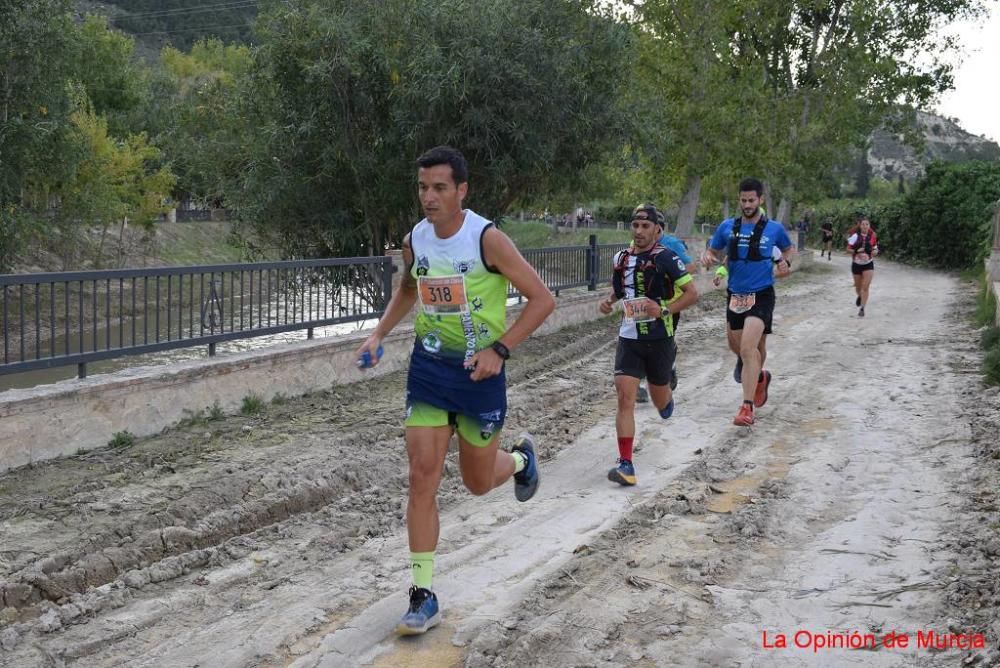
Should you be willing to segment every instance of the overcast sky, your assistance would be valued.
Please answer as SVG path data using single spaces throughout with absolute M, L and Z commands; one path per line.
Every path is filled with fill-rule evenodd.
M 965 48 L 965 55 L 960 61 L 956 58 L 954 89 L 942 96 L 936 110 L 942 115 L 958 119 L 962 128 L 975 135 L 984 135 L 1000 144 L 1000 3 L 991 2 L 989 14 L 980 20 L 955 24 L 952 29 L 960 36 Z

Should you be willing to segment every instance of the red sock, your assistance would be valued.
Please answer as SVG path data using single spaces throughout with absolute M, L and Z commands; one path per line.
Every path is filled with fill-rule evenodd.
M 618 437 L 618 446 L 620 458 L 631 461 L 633 452 L 633 443 L 634 437 Z

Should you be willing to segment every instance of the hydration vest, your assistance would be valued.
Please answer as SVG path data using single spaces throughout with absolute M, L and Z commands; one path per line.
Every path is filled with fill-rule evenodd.
M 868 235 L 862 235 L 859 229 L 857 232 L 858 238 L 853 248 L 854 254 L 855 255 L 862 252 L 871 255 L 873 248 L 871 241 L 873 234 L 873 230 L 869 229 Z
M 728 245 L 728 263 L 739 261 L 742 262 L 752 262 L 770 260 L 770 256 L 762 254 L 760 250 L 760 243 L 765 228 L 769 220 L 762 214 L 760 218 L 754 227 L 749 240 L 748 253 L 746 258 L 738 258 L 739 234 L 742 224 L 742 217 L 734 218 Z
M 649 250 L 642 253 L 648 253 L 649 257 L 640 262 L 637 260 L 635 268 L 635 275 L 648 270 L 652 269 L 655 275 L 660 277 L 664 291 L 658 299 L 666 300 L 671 298 L 674 292 L 674 281 L 668 274 L 656 272 L 656 257 L 667 249 L 658 243 Z M 625 270 L 627 269 L 629 256 L 636 256 L 640 253 L 634 253 L 632 248 L 628 248 L 619 252 L 615 259 L 613 270 L 612 283 L 616 297 L 620 299 L 625 297 Z M 646 285 L 644 294 L 648 294 L 652 287 L 654 295 L 656 291 L 654 285 Z

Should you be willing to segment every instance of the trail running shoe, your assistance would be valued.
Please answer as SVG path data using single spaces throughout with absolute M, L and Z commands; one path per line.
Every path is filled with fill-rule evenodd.
M 755 423 L 754 410 L 751 404 L 743 403 L 733 421 L 733 424 L 741 426 L 749 426 Z
M 668 419 L 672 416 L 674 409 L 674 401 L 672 398 L 669 403 L 661 410 L 659 412 L 660 416 L 664 419 Z
M 742 382 L 741 378 L 743 366 L 742 358 L 738 357 L 736 365 L 734 371 L 733 376 L 736 383 L 740 383 Z
M 438 601 L 436 595 L 428 589 L 412 586 L 409 591 L 409 607 L 397 626 L 397 633 L 401 635 L 421 635 L 441 622 Z
M 773 375 L 768 370 L 762 370 L 761 375 L 764 377 L 758 382 L 754 396 L 754 407 L 761 407 L 766 404 L 768 397 L 768 389 Z
M 865 315 L 865 308 L 863 307 L 861 307 L 858 313 L 859 318 L 860 317 L 864 317 Z
M 528 433 L 523 433 L 511 450 L 522 453 L 527 459 L 525 466 L 522 470 L 514 475 L 515 489 L 515 496 L 517 500 L 523 502 L 529 500 L 536 493 L 540 479 L 532 437 Z
M 636 477 L 634 467 L 630 460 L 619 458 L 617 461 L 617 466 L 608 472 L 608 479 L 621 485 L 626 486 L 634 486 L 636 483 Z
M 856 300 L 855 305 L 859 307 L 861 306 L 861 300 L 860 296 L 857 296 Z
M 646 403 L 649 401 L 649 397 L 648 392 L 646 388 L 640 385 L 637 391 L 636 402 L 639 403 Z

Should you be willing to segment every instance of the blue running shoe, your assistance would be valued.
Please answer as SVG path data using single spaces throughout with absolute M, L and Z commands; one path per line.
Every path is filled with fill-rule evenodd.
M 421 635 L 441 622 L 438 601 L 436 595 L 428 589 L 412 586 L 409 591 L 410 600 L 408 609 L 397 626 L 397 634 L 402 635 Z
M 514 474 L 515 490 L 515 496 L 518 501 L 524 502 L 533 497 L 539 485 L 540 477 L 532 438 L 529 434 L 523 433 L 511 450 L 519 452 L 528 459 L 523 469 L 519 472 Z
M 672 398 L 669 403 L 661 410 L 659 412 L 660 416 L 664 419 L 668 419 L 672 416 L 674 408 L 674 401 Z
M 736 383 L 740 383 L 742 382 L 741 378 L 743 366 L 742 358 L 738 357 L 736 365 L 734 371 L 733 376 Z
M 619 458 L 616 467 L 612 469 L 608 472 L 608 479 L 621 485 L 626 486 L 634 486 L 637 481 L 633 464 L 630 460 Z

